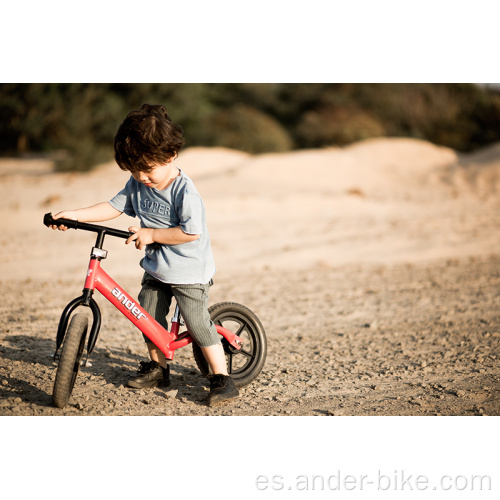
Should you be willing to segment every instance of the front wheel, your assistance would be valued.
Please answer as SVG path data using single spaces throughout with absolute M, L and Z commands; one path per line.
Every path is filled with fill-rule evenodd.
M 214 304 L 209 309 L 210 316 L 215 325 L 222 326 L 241 337 L 243 343 L 243 347 L 239 350 L 230 345 L 226 339 L 222 337 L 222 343 L 226 357 L 227 369 L 229 374 L 238 388 L 244 386 L 254 381 L 263 369 L 267 353 L 267 341 L 265 331 L 258 317 L 248 308 L 240 304 L 229 302 Z M 201 372 L 206 377 L 209 373 L 209 368 L 201 349 L 197 344 L 193 342 L 193 352 L 196 363 Z
M 53 392 L 52 401 L 55 406 L 59 408 L 63 408 L 67 405 L 74 386 L 80 363 L 84 349 L 85 340 L 88 328 L 88 320 L 86 314 L 75 314 L 72 318 L 66 333 L 61 355 L 56 375 Z

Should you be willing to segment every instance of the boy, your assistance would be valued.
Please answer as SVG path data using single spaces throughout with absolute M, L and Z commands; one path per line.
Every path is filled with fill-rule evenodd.
M 81 209 L 59 212 L 54 218 L 65 218 L 87 222 L 98 222 L 114 219 L 123 213 L 140 218 L 140 227 L 133 226 L 128 229 L 134 233 L 126 242 L 146 252 L 141 264 L 145 271 L 138 302 L 163 326 L 169 328 L 166 319 L 172 297 L 175 297 L 187 327 L 193 338 L 201 348 L 210 368 L 210 391 L 207 402 L 211 406 L 237 396 L 239 392 L 228 373 L 222 344 L 208 312 L 208 291 L 215 268 L 206 222 L 203 202 L 191 179 L 172 163 L 183 145 L 182 128 L 171 121 L 164 106 L 144 104 L 139 110 L 131 111 L 120 126 L 114 139 L 115 159 L 120 168 L 131 173 L 131 177 L 124 188 L 108 202 Z M 169 367 L 162 352 L 145 337 L 151 362 L 142 362 L 137 374 L 128 381 L 127 385 L 136 389 L 169 384 Z

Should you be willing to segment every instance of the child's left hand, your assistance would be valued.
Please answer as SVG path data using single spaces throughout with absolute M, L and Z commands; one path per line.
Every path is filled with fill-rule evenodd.
M 128 228 L 129 232 L 135 233 L 127 239 L 125 243 L 128 244 L 135 241 L 135 247 L 141 251 L 147 245 L 154 243 L 153 237 L 153 233 L 154 229 L 150 228 L 141 228 L 133 226 Z

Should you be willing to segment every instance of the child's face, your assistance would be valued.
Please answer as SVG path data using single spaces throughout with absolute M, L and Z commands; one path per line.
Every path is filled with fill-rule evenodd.
M 177 168 L 173 166 L 173 158 L 163 165 L 153 165 L 149 171 L 136 171 L 130 172 L 135 180 L 142 183 L 147 187 L 154 188 L 161 190 L 165 188 L 178 172 Z

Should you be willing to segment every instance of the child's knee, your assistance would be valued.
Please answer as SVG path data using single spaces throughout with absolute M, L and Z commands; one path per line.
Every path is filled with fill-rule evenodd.
M 214 325 L 211 321 L 209 324 L 205 323 L 191 324 L 187 325 L 191 336 L 198 346 L 203 348 L 205 347 L 209 347 L 213 345 L 218 345 L 220 342 L 220 337 L 216 330 Z

